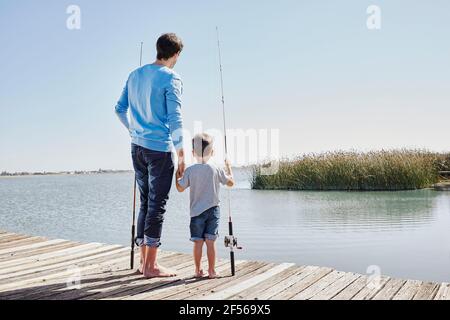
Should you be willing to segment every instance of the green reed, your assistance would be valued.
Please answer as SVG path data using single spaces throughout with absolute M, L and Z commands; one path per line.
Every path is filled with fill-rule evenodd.
M 292 159 L 285 159 L 280 161 L 278 171 L 274 174 L 268 175 L 264 174 L 263 165 L 254 166 L 251 182 L 253 189 L 303 190 L 347 190 L 370 191 L 395 190 L 409 190 L 427 188 L 439 181 L 439 171 L 450 170 L 450 154 L 442 154 L 421 150 L 385 150 L 369 152 L 353 152 L 341 151 L 316 154 L 308 154 Z

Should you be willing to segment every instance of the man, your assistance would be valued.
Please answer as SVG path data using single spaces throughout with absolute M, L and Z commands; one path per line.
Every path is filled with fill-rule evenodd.
M 123 124 L 129 131 L 132 139 L 131 152 L 137 183 L 139 188 L 141 205 L 138 219 L 136 243 L 141 249 L 141 264 L 139 271 L 147 278 L 176 276 L 173 271 L 163 267 L 157 263 L 157 255 L 160 242 L 165 211 L 174 173 L 174 165 L 172 157 L 172 144 L 174 145 L 178 158 L 178 170 L 182 173 L 185 167 L 183 145 L 181 105 L 182 82 L 179 76 L 172 70 L 176 63 L 183 48 L 183 43 L 174 33 L 168 33 L 161 36 L 157 41 L 157 58 L 155 62 L 137 69 L 130 74 L 122 94 L 115 108 L 116 113 Z

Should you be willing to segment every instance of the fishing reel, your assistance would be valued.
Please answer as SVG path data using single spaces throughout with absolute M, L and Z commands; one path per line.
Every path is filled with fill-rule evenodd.
M 238 246 L 238 242 L 236 237 L 231 235 L 226 235 L 224 239 L 224 244 L 226 248 L 230 248 L 231 249 L 235 248 L 239 250 L 243 249 L 241 248 L 243 247 Z

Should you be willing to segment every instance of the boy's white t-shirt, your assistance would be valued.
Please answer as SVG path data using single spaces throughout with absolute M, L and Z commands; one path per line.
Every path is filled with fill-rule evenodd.
M 206 163 L 207 164 L 194 164 L 186 169 L 183 177 L 178 182 L 181 187 L 185 188 L 190 188 L 190 214 L 192 218 L 200 215 L 205 211 L 220 204 L 219 196 L 220 184 L 226 185 L 230 179 L 223 169 L 216 167 L 215 165 Z

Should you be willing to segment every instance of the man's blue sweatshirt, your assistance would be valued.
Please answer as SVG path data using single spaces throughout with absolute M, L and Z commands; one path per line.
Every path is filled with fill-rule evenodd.
M 116 113 L 121 121 L 129 131 L 132 138 L 132 143 L 143 147 L 152 150 L 164 152 L 171 152 L 173 143 L 177 151 L 183 146 L 182 123 L 181 107 L 182 83 L 181 78 L 171 69 L 162 65 L 150 64 L 139 68 L 131 73 L 128 79 L 121 96 L 115 108 Z M 127 115 L 129 110 L 129 122 Z

